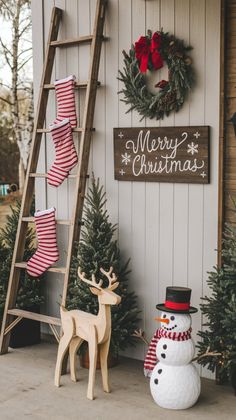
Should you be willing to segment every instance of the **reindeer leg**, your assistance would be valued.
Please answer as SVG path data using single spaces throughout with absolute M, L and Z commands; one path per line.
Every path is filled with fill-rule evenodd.
M 97 342 L 96 331 L 95 327 L 91 326 L 88 336 L 89 354 L 89 364 L 90 362 L 89 371 L 89 377 L 87 393 L 87 398 L 91 400 L 95 399 L 94 398 L 94 386 L 96 369 L 97 357 Z
M 72 335 L 68 335 L 64 334 L 60 341 L 58 348 L 58 352 L 56 365 L 55 374 L 55 385 L 59 387 L 60 385 L 60 380 L 62 368 L 63 360 L 69 346 L 69 344 L 72 338 Z
M 104 391 L 109 393 L 110 391 L 109 383 L 108 378 L 108 370 L 107 361 L 110 343 L 110 334 L 108 338 L 104 343 L 100 344 L 100 360 L 102 377 L 103 387 Z
M 74 329 L 73 320 L 70 318 L 65 321 L 63 326 L 64 332 L 64 333 L 60 340 L 58 348 L 57 360 L 56 364 L 55 375 L 55 382 L 54 380 L 55 385 L 59 387 L 60 385 L 60 380 L 62 369 L 63 360 L 68 349 L 69 345 L 74 333 Z
M 76 370 L 76 366 L 77 352 L 79 348 L 83 341 L 84 340 L 79 337 L 73 337 L 73 338 L 70 343 L 69 349 L 70 365 L 71 380 L 75 382 L 77 381 Z

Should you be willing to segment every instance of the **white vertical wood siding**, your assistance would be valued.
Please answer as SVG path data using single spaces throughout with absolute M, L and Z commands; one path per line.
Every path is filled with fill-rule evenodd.
M 141 325 L 149 338 L 157 327 L 153 317 L 156 315 L 155 304 L 164 300 L 166 286 L 173 285 L 188 286 L 192 288 L 192 304 L 199 307 L 200 297 L 209 292 L 206 284 L 207 272 L 216 262 L 217 230 L 217 198 L 219 115 L 220 0 L 109 0 L 106 21 L 105 32 L 109 39 L 104 45 L 102 50 L 99 81 L 103 84 L 98 92 L 94 125 L 96 129 L 93 139 L 90 163 L 90 168 L 105 186 L 108 200 L 107 207 L 112 221 L 119 224 L 118 239 L 124 259 L 131 256 L 132 275 L 129 286 L 137 292 L 143 320 Z M 153 30 L 162 29 L 171 32 L 193 46 L 192 55 L 197 77 L 197 86 L 180 112 L 159 122 L 150 120 L 140 123 L 139 117 L 135 112 L 126 114 L 127 107 L 119 100 L 117 93 L 121 86 L 117 79 L 118 69 L 123 67 L 122 50 L 127 50 L 134 41 L 149 28 Z M 211 129 L 211 184 L 205 185 L 128 182 L 119 182 L 114 180 L 113 171 L 113 127 L 124 126 L 144 126 L 153 126 L 209 125 Z M 64 12 L 60 35 L 67 38 L 88 34 L 92 31 L 96 0 L 32 0 L 33 24 L 34 72 L 35 101 L 36 105 L 43 63 L 43 54 L 48 31 L 51 9 L 54 5 L 62 8 Z M 57 207 L 57 217 L 66 218 L 70 216 L 73 191 L 73 180 L 66 181 L 57 189 L 46 186 L 44 180 L 38 180 L 36 186 L 36 208 L 41 209 L 52 206 Z M 73 73 L 82 81 L 87 79 L 89 59 L 89 46 L 81 46 L 58 50 L 52 78 L 61 78 Z M 47 275 L 45 287 L 46 300 L 45 311 L 55 315 L 58 313 L 62 282 L 55 274 Z M 54 158 L 54 150 L 50 136 L 43 140 L 38 169 L 43 172 L 48 169 Z M 65 257 L 67 233 L 65 226 L 58 229 L 58 234 L 62 263 Z M 47 126 L 55 116 L 55 99 L 53 91 L 50 96 L 47 114 Z M 143 358 L 146 350 L 140 342 L 136 349 L 125 353 L 132 357 Z M 201 329 L 202 319 L 200 313 L 193 316 L 193 327 L 195 339 L 197 330 Z M 77 99 L 79 119 L 81 119 L 84 99 L 84 92 Z

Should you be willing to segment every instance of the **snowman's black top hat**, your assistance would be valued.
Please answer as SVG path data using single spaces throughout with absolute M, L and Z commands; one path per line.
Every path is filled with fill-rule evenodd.
M 198 309 L 194 307 L 190 306 L 191 289 L 190 288 L 180 287 L 167 287 L 166 290 L 166 298 L 165 303 L 163 303 L 156 305 L 156 308 L 163 311 L 168 312 L 186 314 L 194 313 L 198 311 Z

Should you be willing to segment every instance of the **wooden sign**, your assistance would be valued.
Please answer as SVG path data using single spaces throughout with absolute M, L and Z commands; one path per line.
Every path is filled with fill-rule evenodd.
M 123 181 L 154 181 L 158 182 L 199 183 L 204 184 L 209 183 L 209 126 L 194 126 L 192 127 L 168 127 L 134 128 L 114 128 L 114 149 L 115 179 Z

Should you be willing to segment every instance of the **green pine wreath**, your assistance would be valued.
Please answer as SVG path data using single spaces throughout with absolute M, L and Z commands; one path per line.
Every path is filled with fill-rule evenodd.
M 156 35 L 159 37 L 160 43 L 158 50 L 162 60 L 168 65 L 169 81 L 162 80 L 154 86 L 160 88 L 155 95 L 149 91 L 146 84 L 146 75 L 140 71 L 140 62 L 136 57 L 135 45 L 132 45 L 128 54 L 123 50 L 124 60 L 124 65 L 123 72 L 119 70 L 119 75 L 118 80 L 124 83 L 124 88 L 117 93 L 124 95 L 124 99 L 120 99 L 130 106 L 127 112 L 135 110 L 142 116 L 141 120 L 146 117 L 153 119 L 162 119 L 167 116 L 172 112 L 178 112 L 183 105 L 189 92 L 192 88 L 194 84 L 194 71 L 192 65 L 192 61 L 188 54 L 192 47 L 184 45 L 183 41 L 168 33 L 162 31 L 153 33 L 149 30 L 146 37 L 140 37 L 146 40 L 147 45 L 151 45 L 152 37 Z M 151 59 L 149 56 L 147 70 L 154 71 Z

